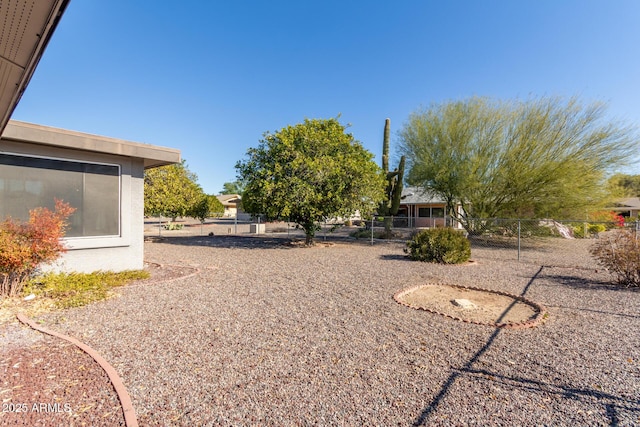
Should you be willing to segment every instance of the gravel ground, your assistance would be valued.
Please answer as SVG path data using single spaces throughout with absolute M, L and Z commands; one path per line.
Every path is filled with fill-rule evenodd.
M 584 241 L 557 241 L 557 248 L 545 247 L 520 262 L 498 249 L 473 249 L 472 256 L 478 262 L 471 266 L 443 266 L 407 261 L 399 244 L 334 243 L 305 249 L 275 237 L 193 237 L 170 237 L 144 245 L 148 261 L 198 268 L 198 273 L 182 279 L 124 287 L 120 296 L 88 307 L 40 316 L 46 326 L 80 339 L 99 351 L 118 371 L 129 391 L 141 426 L 246 425 L 462 425 L 568 425 L 640 425 L 640 292 L 608 285 L 609 276 L 595 268 Z M 391 298 L 396 291 L 432 281 L 488 288 L 522 295 L 549 308 L 549 317 L 544 324 L 534 329 L 504 330 L 464 323 L 399 305 Z
M 2 326 L 0 337 L 5 344 L 0 351 L 0 397 L 2 397 L 2 410 L 0 414 L 0 426 L 38 426 L 47 427 L 70 426 L 124 426 L 124 415 L 116 393 L 107 375 L 95 361 L 81 350 L 67 342 L 15 324 Z

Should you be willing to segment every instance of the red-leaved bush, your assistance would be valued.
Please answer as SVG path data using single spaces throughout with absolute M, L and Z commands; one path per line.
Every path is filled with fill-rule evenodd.
M 56 198 L 54 211 L 44 208 L 37 208 L 30 211 L 30 220 L 25 223 L 17 222 L 10 218 L 5 219 L 0 225 L 0 296 L 15 296 L 21 291 L 25 282 L 36 270 L 40 265 L 48 263 L 58 258 L 65 250 L 64 246 L 60 239 L 64 236 L 68 218 L 76 210 L 66 203 Z

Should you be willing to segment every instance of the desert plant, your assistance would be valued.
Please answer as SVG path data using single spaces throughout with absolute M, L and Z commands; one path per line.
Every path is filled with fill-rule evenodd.
M 607 236 L 596 241 L 591 248 L 590 251 L 599 264 L 606 268 L 609 273 L 613 275 L 616 283 L 623 286 L 632 287 L 640 287 L 640 245 L 633 231 L 625 230 L 618 230 Z
M 64 245 L 60 240 L 64 235 L 67 224 L 66 220 L 76 210 L 68 204 L 56 198 L 54 211 L 44 208 L 37 208 L 30 211 L 30 219 L 25 224 L 7 217 L 0 225 L 0 296 L 15 296 L 21 291 L 26 280 L 42 265 L 55 260 L 65 251 Z
M 398 214 L 403 186 L 404 171 L 405 165 L 405 156 L 401 156 L 398 168 L 392 171 L 389 170 L 389 145 L 390 119 L 386 118 L 383 137 L 383 146 L 382 165 L 383 173 L 387 182 L 385 193 L 385 198 L 380 204 L 378 208 L 378 214 L 384 217 L 384 221 L 385 231 L 384 238 L 392 238 L 393 234 L 391 230 L 393 223 L 393 217 Z
M 412 260 L 450 264 L 462 263 L 468 261 L 471 255 L 470 242 L 464 235 L 450 227 L 424 230 L 417 233 L 408 241 L 405 251 Z

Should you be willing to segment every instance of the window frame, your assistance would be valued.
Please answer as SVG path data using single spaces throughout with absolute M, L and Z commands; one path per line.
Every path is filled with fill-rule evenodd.
M 131 225 L 124 214 L 125 211 L 130 212 L 132 206 L 124 206 L 125 200 L 123 194 L 125 187 L 131 190 L 131 182 L 125 182 L 126 178 L 130 178 L 126 176 L 125 171 L 131 169 L 130 161 L 126 162 L 120 162 L 108 160 L 88 160 L 86 155 L 79 155 L 76 157 L 71 157 L 61 153 L 54 155 L 45 155 L 35 154 L 28 151 L 24 152 L 18 151 L 0 151 L 0 155 L 7 156 L 12 156 L 68 162 L 80 164 L 117 167 L 118 189 L 118 210 L 117 214 L 118 222 L 118 229 L 117 234 L 63 237 L 62 240 L 68 250 L 83 249 L 90 249 L 106 247 L 115 247 L 130 246 L 131 242 L 130 238 L 124 230 Z M 21 166 L 25 168 L 34 168 L 27 166 Z M 107 157 L 102 155 L 99 157 Z

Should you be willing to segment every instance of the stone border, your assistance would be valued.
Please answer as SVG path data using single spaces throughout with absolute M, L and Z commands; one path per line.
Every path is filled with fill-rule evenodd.
M 431 283 L 423 285 L 416 286 L 399 291 L 393 295 L 393 299 L 398 303 L 402 305 L 413 309 L 420 310 L 443 316 L 455 320 L 477 325 L 490 326 L 498 328 L 518 329 L 522 329 L 535 327 L 542 323 L 544 317 L 547 313 L 546 308 L 542 305 L 534 302 L 524 297 L 511 294 L 507 292 L 467 286 L 446 284 L 447 283 Z M 498 323 L 492 322 L 483 322 L 454 316 L 434 310 L 422 307 L 418 307 L 407 303 L 400 299 L 405 295 L 425 287 L 434 285 L 445 286 L 466 290 L 472 290 L 491 293 L 509 297 L 533 307 L 538 313 L 531 319 L 517 323 L 511 322 Z
M 18 313 L 17 317 L 19 321 L 38 331 L 67 341 L 73 344 L 82 350 L 95 360 L 102 368 L 108 376 L 118 396 L 124 413 L 125 423 L 127 427 L 138 427 L 137 419 L 133 405 L 125 386 L 114 368 L 97 352 L 92 348 L 76 339 L 71 337 L 48 329 L 38 325 L 31 319 L 22 313 Z

